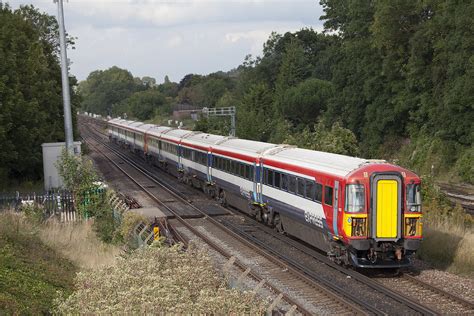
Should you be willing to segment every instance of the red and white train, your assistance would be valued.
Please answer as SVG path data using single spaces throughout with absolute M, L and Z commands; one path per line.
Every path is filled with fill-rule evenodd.
M 376 161 L 268 143 L 246 140 L 112 118 L 108 123 L 109 136 L 111 140 L 125 145 L 134 151 L 143 155 L 149 161 L 177 176 L 182 180 L 201 188 L 222 203 L 237 207 L 278 230 L 298 238 L 324 251 L 337 262 L 364 268 L 402 267 L 410 265 L 410 257 L 419 247 L 422 237 L 420 178 L 411 171 L 383 161 Z

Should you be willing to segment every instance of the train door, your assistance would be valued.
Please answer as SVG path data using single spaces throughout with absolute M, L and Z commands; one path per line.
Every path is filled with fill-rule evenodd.
M 401 207 L 402 187 L 401 178 L 396 175 L 376 175 L 372 180 L 371 186 L 372 196 L 372 225 L 371 229 L 372 233 L 372 237 L 376 240 L 381 240 L 394 241 L 401 237 Z
M 208 152 L 207 155 L 207 181 L 210 183 L 212 183 L 212 169 L 213 161 L 211 152 Z
M 333 212 L 333 227 L 334 233 L 337 237 L 339 235 L 338 228 L 339 220 L 338 216 L 339 196 L 339 181 L 335 181 L 334 184 L 334 193 Z
M 263 203 L 262 189 L 263 169 L 263 161 L 256 159 L 258 160 L 254 163 L 253 168 L 255 170 L 254 174 L 253 189 L 253 198 L 254 202 L 261 203 Z
M 184 169 L 183 168 L 182 161 L 182 148 L 181 144 L 178 144 L 177 147 L 178 168 L 180 170 Z

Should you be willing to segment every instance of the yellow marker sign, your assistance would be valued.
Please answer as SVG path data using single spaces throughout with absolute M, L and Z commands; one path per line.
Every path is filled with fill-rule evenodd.
M 156 226 L 153 228 L 154 236 L 154 240 L 158 240 L 160 236 L 160 230 L 158 226 Z

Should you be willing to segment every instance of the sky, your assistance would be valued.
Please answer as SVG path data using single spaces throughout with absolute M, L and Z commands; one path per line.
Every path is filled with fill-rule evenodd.
M 75 49 L 67 52 L 71 63 L 71 73 L 81 80 L 85 80 L 90 72 L 115 66 L 127 69 L 137 77 L 151 76 L 161 83 L 167 74 L 172 81 L 180 81 L 187 73 L 206 74 L 221 70 L 228 71 L 240 65 L 247 54 L 261 55 L 264 43 L 272 31 L 283 33 L 309 27 L 317 31 L 322 31 L 322 23 L 319 19 L 323 12 L 317 0 L 135 0 L 70 0 L 64 4 L 66 30 L 70 35 L 77 37 Z M 32 4 L 42 11 L 57 16 L 57 5 L 51 0 L 6 0 L 13 9 L 23 4 Z

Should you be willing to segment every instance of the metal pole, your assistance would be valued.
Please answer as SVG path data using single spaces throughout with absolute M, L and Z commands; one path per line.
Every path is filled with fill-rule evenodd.
M 66 143 L 66 147 L 69 153 L 73 153 L 74 151 L 72 121 L 71 109 L 70 90 L 68 72 L 68 66 L 66 40 L 64 21 L 63 0 L 53 0 L 58 3 L 58 18 L 60 38 L 61 63 L 62 83 L 63 104 L 64 110 L 64 123 Z
M 236 128 L 235 113 L 235 112 L 231 114 L 231 125 L 230 136 L 235 137 Z

